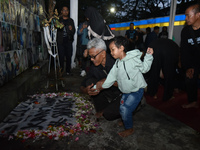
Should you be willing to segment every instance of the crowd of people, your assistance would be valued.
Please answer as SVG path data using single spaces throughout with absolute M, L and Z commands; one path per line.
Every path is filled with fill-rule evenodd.
M 181 106 L 184 108 L 198 108 L 197 96 L 198 94 L 198 83 L 200 67 L 200 4 L 196 4 L 188 7 L 185 12 L 187 25 L 183 29 L 180 36 L 181 40 L 180 47 L 172 40 L 168 38 L 167 26 L 162 27 L 162 31 L 159 33 L 159 27 L 155 26 L 152 32 L 150 27 L 146 28 L 146 31 L 143 31 L 138 27 L 134 30 L 134 23 L 130 23 L 130 29 L 126 31 L 125 35 L 119 36 L 114 35 L 99 12 L 93 7 L 88 7 L 85 13 L 85 20 L 79 26 L 77 31 L 75 31 L 74 22 L 69 16 L 69 11 L 68 7 L 64 6 L 61 12 L 63 16 L 59 19 L 64 25 L 63 29 L 58 30 L 58 47 L 62 73 L 64 70 L 64 57 L 66 57 L 66 74 L 71 75 L 71 69 L 72 44 L 75 32 L 77 32 L 79 36 L 78 44 L 79 49 L 77 57 L 81 67 L 81 76 L 85 76 L 80 86 L 80 92 L 90 95 L 96 111 L 95 116 L 98 118 L 103 116 L 106 119 L 110 121 L 121 118 L 123 122 L 119 122 L 119 125 L 124 125 L 125 130 L 119 133 L 120 136 L 125 137 L 134 133 L 132 115 L 140 103 L 143 97 L 144 91 L 155 99 L 157 99 L 157 95 L 159 84 L 163 84 L 164 88 L 163 101 L 167 101 L 173 99 L 173 93 L 175 88 L 183 89 L 186 90 L 188 97 L 188 104 Z M 182 71 L 183 80 L 177 80 L 177 76 L 179 76 Z M 176 85 L 184 85 L 181 87 Z

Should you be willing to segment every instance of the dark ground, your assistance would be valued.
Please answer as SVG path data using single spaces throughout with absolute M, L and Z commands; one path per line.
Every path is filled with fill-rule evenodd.
M 0 138 L 0 149 L 3 150 L 200 150 L 200 135 L 196 131 L 175 119 L 168 116 L 151 106 L 147 104 L 133 116 L 134 122 L 134 127 L 135 131 L 133 135 L 125 138 L 120 137 L 117 133 L 124 128 L 117 125 L 118 120 L 112 121 L 108 121 L 103 118 L 100 119 L 101 128 L 101 132 L 87 134 L 80 134 L 78 142 L 71 139 L 64 138 L 57 141 L 46 138 L 42 139 L 29 139 L 25 141 L 15 139 L 10 141 L 6 138 Z M 80 72 L 79 68 L 72 69 L 73 76 L 64 76 L 62 80 L 66 86 L 62 88 L 60 80 L 58 83 L 58 92 L 79 92 L 80 81 L 81 82 L 83 78 L 79 76 Z M 36 86 L 28 91 L 27 94 L 28 95 L 39 93 L 57 92 L 55 86 L 54 74 L 51 74 L 49 88 L 45 88 L 48 79 L 47 74 L 43 74 L 39 80 Z

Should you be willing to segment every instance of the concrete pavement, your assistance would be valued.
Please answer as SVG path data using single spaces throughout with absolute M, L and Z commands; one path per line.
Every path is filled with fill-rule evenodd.
M 166 115 L 158 110 L 147 104 L 133 116 L 134 122 L 134 127 L 135 131 L 133 135 L 125 138 L 120 137 L 117 133 L 124 128 L 117 125 L 118 120 L 112 121 L 108 121 L 102 118 L 98 121 L 101 125 L 99 131 L 96 133 L 84 134 L 80 134 L 78 142 L 71 139 L 66 139 L 64 138 L 58 141 L 51 140 L 46 138 L 42 139 L 29 139 L 24 142 L 20 140 L 12 140 L 8 141 L 8 139 L 0 137 L 0 150 L 24 150 L 22 149 L 30 150 L 88 150 L 196 150 L 200 149 L 200 135 L 196 131 L 177 120 Z M 57 92 L 55 86 L 54 72 L 49 76 L 47 76 L 47 68 L 44 66 L 43 71 L 38 69 L 37 74 L 32 76 L 36 77 L 37 75 L 37 80 L 33 80 L 30 76 L 29 79 L 35 81 L 26 85 L 32 85 L 26 87 L 32 87 L 25 90 L 19 90 L 19 88 L 24 89 L 24 84 L 20 84 L 20 80 L 6 84 L 6 87 L 12 91 L 18 90 L 18 95 L 22 95 L 21 97 L 16 94 L 7 94 L 7 99 L 11 105 L 8 110 L 4 115 L 13 108 L 14 104 L 12 104 L 14 100 L 17 103 L 22 100 L 26 100 L 26 95 L 30 95 L 34 94 L 39 93 Z M 62 82 L 58 81 L 58 92 L 79 92 L 80 81 L 84 78 L 79 76 L 80 72 L 78 67 L 72 70 L 73 76 L 65 76 L 61 79 L 64 83 L 66 87 L 62 87 L 61 83 Z M 9 105 L 4 105 L 5 101 L 1 101 L 1 111 Z M 45 88 L 48 78 L 50 82 L 49 88 Z M 4 92 L 0 92 L 0 97 L 5 97 Z M 29 70 L 28 74 L 33 74 L 34 70 Z M 19 84 L 21 85 L 16 87 L 15 83 Z M 26 76 L 24 73 L 22 78 Z

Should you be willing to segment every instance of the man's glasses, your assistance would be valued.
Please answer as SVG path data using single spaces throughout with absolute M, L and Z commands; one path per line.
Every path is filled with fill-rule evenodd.
M 103 51 L 105 50 L 103 50 L 101 51 L 94 56 L 92 56 L 88 55 L 89 60 L 90 59 L 94 59 Z

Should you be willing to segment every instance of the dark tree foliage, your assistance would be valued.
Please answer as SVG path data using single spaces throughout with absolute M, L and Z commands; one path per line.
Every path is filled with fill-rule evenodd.
M 107 24 L 115 23 L 132 21 L 137 20 L 152 18 L 165 16 L 169 16 L 170 12 L 170 5 L 171 5 L 169 0 L 79 0 L 78 7 L 78 15 L 79 20 L 78 21 L 79 23 L 83 21 L 84 21 L 85 18 L 84 13 L 88 6 L 92 6 L 96 8 L 107 22 Z M 191 4 L 193 4 L 199 2 L 200 0 L 177 0 L 177 9 L 176 14 L 184 14 L 185 11 L 187 7 Z M 63 6 L 68 6 L 70 9 L 70 0 L 56 0 L 56 6 L 55 8 L 60 12 Z M 111 13 L 110 10 L 111 6 L 115 8 L 115 13 Z M 49 0 L 45 0 L 46 6 L 46 10 L 48 10 L 48 4 Z

